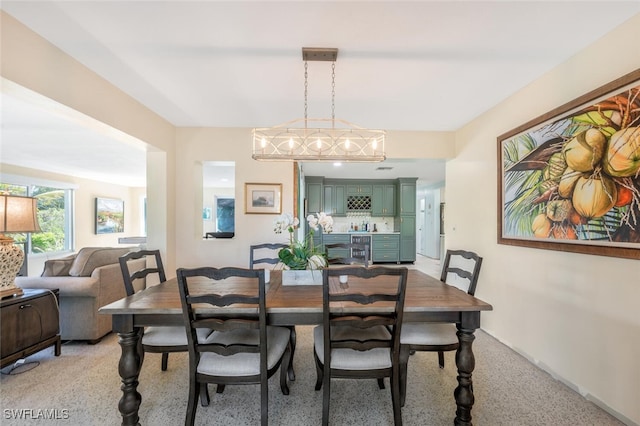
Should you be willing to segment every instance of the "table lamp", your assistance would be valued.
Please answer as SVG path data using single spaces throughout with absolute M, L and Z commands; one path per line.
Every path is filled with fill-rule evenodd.
M 13 233 L 36 232 L 41 231 L 37 217 L 37 200 L 32 197 L 19 196 L 6 194 L 0 194 L 0 298 L 16 295 L 23 295 L 22 289 L 16 286 L 15 279 L 21 267 L 25 255 L 24 251 L 14 244 L 13 238 L 5 236 L 4 233 Z

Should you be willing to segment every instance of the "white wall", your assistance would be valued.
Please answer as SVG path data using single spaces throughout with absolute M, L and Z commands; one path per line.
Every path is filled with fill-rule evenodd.
M 640 14 L 619 28 L 461 129 L 456 136 L 456 158 L 446 164 L 446 213 L 445 230 L 447 248 L 464 248 L 476 251 L 485 258 L 476 295 L 494 306 L 493 312 L 482 314 L 482 327 L 495 336 L 612 412 L 616 412 L 629 423 L 640 423 L 640 361 L 640 318 L 638 305 L 640 298 L 640 261 L 634 260 L 501 245 L 497 245 L 497 136 L 640 67 Z

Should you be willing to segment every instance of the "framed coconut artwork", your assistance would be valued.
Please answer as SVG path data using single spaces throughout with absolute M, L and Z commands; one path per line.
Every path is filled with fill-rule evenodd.
M 640 68 L 614 81 L 498 137 L 498 244 L 504 244 L 617 257 L 640 259 Z

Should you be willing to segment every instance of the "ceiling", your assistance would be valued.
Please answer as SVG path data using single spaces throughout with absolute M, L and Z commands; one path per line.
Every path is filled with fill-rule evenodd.
M 537 79 L 640 11 L 640 1 L 505 1 L 299 1 L 295 2 L 259 1 L 54 1 L 2 0 L 1 9 L 176 126 L 231 127 L 268 127 L 304 116 L 304 68 L 301 47 L 338 47 L 335 75 L 335 116 L 363 127 L 392 130 L 454 131 Z M 54 167 L 79 176 L 114 182 L 144 182 L 144 143 L 114 134 L 70 112 L 50 114 L 52 107 L 6 91 L 2 88 L 2 162 L 38 168 Z M 308 117 L 331 116 L 331 63 L 310 61 L 308 69 Z M 405 177 L 412 166 L 416 174 L 428 183 L 444 179 L 444 164 L 429 159 L 425 164 L 402 160 L 391 167 Z M 358 166 L 358 177 L 382 177 L 375 164 L 343 166 L 342 177 L 347 177 L 349 168 Z M 320 174 L 312 169 L 327 170 L 327 164 L 308 165 L 307 175 Z M 83 164 L 93 164 L 90 171 L 80 169 Z M 441 175 L 421 175 L 437 171 Z

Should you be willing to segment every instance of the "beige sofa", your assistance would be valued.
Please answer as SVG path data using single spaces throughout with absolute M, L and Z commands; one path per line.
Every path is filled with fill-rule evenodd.
M 113 329 L 111 316 L 98 313 L 99 308 L 121 298 L 125 297 L 125 290 L 121 270 L 117 259 L 133 249 L 129 248 L 90 247 L 81 249 L 78 253 L 68 257 L 46 261 L 43 273 L 40 277 L 16 277 L 16 283 L 20 288 L 59 289 L 60 311 L 60 331 L 62 340 L 86 340 L 92 343 L 96 343 Z M 140 259 L 143 265 L 145 259 Z

